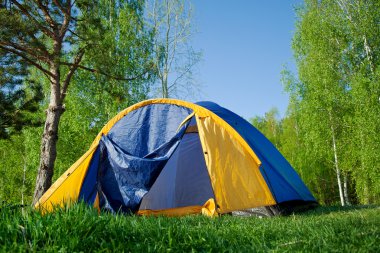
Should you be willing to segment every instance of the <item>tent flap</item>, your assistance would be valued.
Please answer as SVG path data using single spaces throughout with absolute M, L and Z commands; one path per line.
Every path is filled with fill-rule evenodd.
M 132 112 L 115 124 L 108 134 L 102 137 L 99 144 L 101 156 L 98 172 L 98 186 L 100 207 L 113 211 L 136 212 L 144 195 L 148 192 L 168 160 L 178 145 L 187 127 L 189 122 L 187 122 L 178 130 L 178 126 L 192 111 L 188 109 L 174 105 L 158 104 L 143 107 Z
M 232 136 L 223 128 L 218 125 L 209 117 L 201 118 L 197 116 L 197 122 L 205 159 L 214 191 L 219 213 L 225 213 L 234 210 L 246 209 L 251 207 L 273 205 L 276 203 L 265 181 L 260 172 L 258 163 L 254 157 Z
M 269 140 L 251 124 L 236 114 L 212 102 L 205 101 L 196 103 L 197 104 L 211 111 L 220 117 L 237 131 L 239 135 L 243 138 L 258 157 L 262 163 L 260 169 L 277 203 L 294 200 L 312 201 L 316 201 L 314 197 L 296 172 L 289 163 Z

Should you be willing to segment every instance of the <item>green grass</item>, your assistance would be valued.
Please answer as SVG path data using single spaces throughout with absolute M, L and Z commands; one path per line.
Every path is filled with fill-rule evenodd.
M 286 217 L 264 218 L 223 216 L 218 218 L 209 218 L 201 216 L 191 216 L 178 218 L 158 217 L 144 217 L 116 215 L 105 213 L 99 214 L 93 209 L 80 205 L 43 216 L 37 212 L 29 209 L 22 214 L 20 208 L 13 208 L 3 207 L 0 212 L 0 252 L 33 252 L 37 251 L 50 252 L 87 252 L 91 251 L 102 252 L 162 252 L 166 251 L 177 252 L 266 252 L 270 251 L 289 252 L 299 251 L 308 252 L 380 252 L 380 207 L 322 207 L 310 212 Z

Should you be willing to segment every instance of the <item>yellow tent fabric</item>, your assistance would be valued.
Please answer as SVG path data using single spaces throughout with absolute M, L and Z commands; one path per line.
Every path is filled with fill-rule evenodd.
M 77 201 L 80 190 L 90 162 L 94 152 L 96 148 L 96 146 L 89 150 L 61 176 L 58 179 L 44 194 L 34 206 L 39 209 L 43 212 L 47 212 L 52 211 L 54 207 L 72 203 Z
M 190 206 L 174 208 L 167 209 L 161 210 L 142 210 L 138 211 L 137 215 L 156 216 L 163 216 L 161 215 L 174 217 L 177 216 L 182 216 L 192 214 L 202 214 L 209 217 L 214 217 L 219 215 L 216 211 L 216 207 L 214 199 L 210 199 L 202 206 Z
M 220 213 L 227 213 L 235 210 L 239 210 L 261 206 L 274 205 L 275 201 L 266 183 L 259 170 L 260 165 L 255 157 L 242 144 L 224 128 L 217 125 L 216 122 L 209 117 L 203 118 L 197 117 L 197 123 L 200 137 L 204 153 L 206 163 L 210 176 L 216 200 L 219 207 L 217 210 Z

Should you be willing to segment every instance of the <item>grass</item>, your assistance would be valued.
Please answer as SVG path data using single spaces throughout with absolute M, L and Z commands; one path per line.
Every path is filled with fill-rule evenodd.
M 78 205 L 68 209 L 63 209 L 51 214 L 43 216 L 31 209 L 25 210 L 23 215 L 20 208 L 3 207 L 0 212 L 0 252 L 33 252 L 37 251 L 50 252 L 152 252 L 264 252 L 272 251 L 281 252 L 305 251 L 310 252 L 380 252 L 380 207 L 321 207 L 306 213 L 284 217 L 267 218 L 241 217 L 224 216 L 213 219 L 201 216 L 190 216 L 178 218 L 158 217 L 144 217 L 116 215 L 105 213 L 98 215 L 97 211 L 82 205 Z

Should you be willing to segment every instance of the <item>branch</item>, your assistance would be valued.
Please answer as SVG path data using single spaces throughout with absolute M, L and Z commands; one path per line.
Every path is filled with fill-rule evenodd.
M 32 39 L 35 43 L 39 44 L 39 47 L 37 48 L 36 49 L 42 53 L 45 57 L 49 58 L 50 56 L 50 54 L 45 45 L 38 40 L 40 39 L 37 39 L 33 33 L 34 32 L 28 31 L 27 32 Z M 22 39 L 18 38 L 21 42 L 26 42 Z
M 41 50 L 37 48 L 31 48 L 24 44 L 17 44 L 10 42 L 8 42 L 0 41 L 0 45 L 1 45 L 7 48 L 11 47 L 19 51 L 21 51 L 34 57 L 39 60 L 43 61 L 47 63 L 50 63 L 51 61 L 48 54 L 45 53 L 47 52 L 42 51 L 44 55 L 40 55 L 36 54 L 36 51 L 40 51 L 41 53 Z
M 67 89 L 71 80 L 72 77 L 76 70 L 77 70 L 82 59 L 85 51 L 85 48 L 83 48 L 79 50 L 78 54 L 75 58 L 73 64 L 70 66 L 69 71 L 63 83 L 61 94 L 61 101 L 63 101 L 66 95 Z
M 45 20 L 49 23 L 50 27 L 53 29 L 55 28 L 57 24 L 54 21 L 50 15 L 46 6 L 44 6 L 41 0 L 38 0 L 37 3 L 37 4 L 42 12 L 44 13 Z
M 84 41 L 85 41 L 87 40 L 83 37 L 79 35 L 70 29 L 68 27 L 67 31 L 68 31 L 78 38 Z
M 185 76 L 190 71 L 191 67 L 189 67 L 178 76 L 177 77 L 173 82 L 168 88 L 169 89 L 171 89 L 178 84 L 176 83 Z
M 171 11 L 171 6 L 169 9 L 169 1 L 167 1 L 166 4 L 166 26 L 167 24 L 165 39 L 165 51 L 166 55 L 165 59 L 164 72 L 168 73 L 169 72 L 168 68 L 169 68 L 168 62 L 169 52 L 169 39 L 171 27 L 170 17 Z
M 55 3 L 62 12 L 68 15 L 70 15 L 68 11 L 68 9 L 66 9 L 62 6 L 60 2 L 56 0 L 52 1 Z M 70 9 L 72 6 L 71 4 L 70 6 L 70 1 L 67 2 L 67 3 Z
M 25 9 L 23 5 L 22 5 L 18 2 L 16 0 L 12 0 L 13 3 L 19 8 L 21 12 L 25 15 L 40 27 L 43 33 L 47 35 L 49 37 L 53 38 L 54 36 L 53 32 L 52 32 L 44 26 L 34 17 Z
M 67 9 L 65 10 L 63 10 L 64 15 L 64 19 L 62 25 L 62 26 L 59 32 L 59 36 L 62 38 L 64 37 L 66 33 L 70 23 L 71 17 L 71 1 L 68 1 L 67 4 Z M 58 7 L 62 10 L 63 9 L 62 6 L 59 4 L 60 7 Z M 53 2 L 57 2 L 59 1 L 55 1 Z
M 150 67 L 148 68 L 140 74 L 136 76 L 127 78 L 126 77 L 114 76 L 106 73 L 100 70 L 95 69 L 78 64 L 77 63 L 77 68 L 79 68 L 93 73 L 97 73 L 105 76 L 118 81 L 132 81 L 137 79 L 149 72 Z M 73 66 L 74 64 L 75 63 L 60 62 L 60 64 L 68 66 Z
M 177 76 L 176 78 L 168 88 L 169 89 L 171 89 L 178 84 L 176 83 L 179 82 L 186 74 L 190 73 L 192 68 L 199 62 L 196 58 L 193 58 L 189 59 L 190 63 L 189 64 L 188 62 L 185 68 L 182 72 L 182 73 Z
M 4 49 L 4 50 L 9 52 L 14 53 L 14 54 L 19 56 L 31 64 L 36 67 L 44 73 L 51 77 L 55 77 L 51 72 L 47 70 L 41 65 L 37 63 L 31 59 L 29 58 L 24 54 L 23 53 L 11 48 L 6 47 L 2 45 L 0 45 L 0 48 Z

